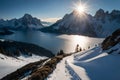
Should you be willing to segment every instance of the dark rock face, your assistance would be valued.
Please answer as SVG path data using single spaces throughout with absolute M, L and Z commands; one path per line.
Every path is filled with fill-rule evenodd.
M 116 30 L 115 32 L 113 32 L 111 36 L 109 36 L 103 41 L 102 46 L 103 50 L 106 50 L 114 46 L 118 43 L 120 42 L 120 29 Z
M 100 18 L 104 18 L 105 17 L 105 13 L 103 9 L 100 9 L 96 12 L 95 17 L 95 18 L 99 19 Z
M 41 56 L 45 56 L 50 57 L 54 56 L 51 51 L 49 51 L 43 48 L 33 44 L 26 43 L 13 41 L 0 41 L 0 53 L 1 53 L 8 56 L 17 57 L 21 55 L 29 56 L 33 56 L 31 55 L 34 54 Z

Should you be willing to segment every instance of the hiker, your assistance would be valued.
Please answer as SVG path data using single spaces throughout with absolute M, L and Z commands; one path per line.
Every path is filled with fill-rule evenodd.
M 75 52 L 79 52 L 79 44 L 77 44 L 75 50 Z

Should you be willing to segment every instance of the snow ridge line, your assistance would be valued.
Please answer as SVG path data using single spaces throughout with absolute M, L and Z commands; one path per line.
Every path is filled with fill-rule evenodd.
M 83 52 L 80 53 L 82 54 L 77 54 L 73 56 L 75 57 L 74 60 L 79 60 L 81 59 L 77 56 L 81 56 L 85 54 L 88 55 L 90 54 L 87 52 L 91 52 L 90 51 L 95 49 L 96 50 L 100 49 L 97 47 L 95 47 L 93 48 Z
M 89 50 L 81 52 L 81 54 L 78 54 L 74 55 L 74 57 L 81 56 L 89 52 L 90 51 L 92 50 L 90 48 Z M 94 49 L 94 48 L 93 47 L 93 49 Z
M 79 76 L 72 68 L 69 64 L 68 61 L 65 61 L 66 67 L 67 68 L 69 72 L 73 77 L 72 79 L 77 80 L 81 80 L 81 78 Z

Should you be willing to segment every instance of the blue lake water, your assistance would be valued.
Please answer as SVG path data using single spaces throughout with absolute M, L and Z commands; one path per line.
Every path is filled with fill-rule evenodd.
M 70 52 L 74 52 L 75 50 L 76 45 L 79 44 L 79 47 L 80 45 L 83 49 L 87 49 L 89 47 L 87 46 L 93 47 L 97 44 L 101 43 L 103 40 L 103 38 L 94 38 L 88 37 L 77 35 L 59 35 L 47 33 L 45 33 L 38 31 L 16 31 L 14 34 L 10 35 L 0 36 L 0 38 L 4 39 L 8 39 L 18 41 L 30 43 L 32 43 L 45 48 L 53 52 L 54 53 L 56 53 L 61 49 L 65 50 L 63 51 L 68 53 Z

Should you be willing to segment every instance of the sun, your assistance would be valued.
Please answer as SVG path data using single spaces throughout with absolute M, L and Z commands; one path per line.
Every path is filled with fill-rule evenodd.
M 84 3 L 80 1 L 74 4 L 74 10 L 75 10 L 81 15 L 87 12 L 88 10 L 88 4 L 84 2 Z
M 86 11 L 86 7 L 83 5 L 78 5 L 76 8 L 76 10 L 80 13 L 84 13 Z

